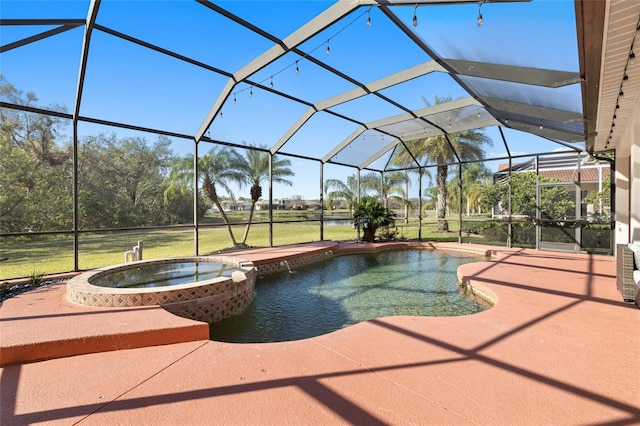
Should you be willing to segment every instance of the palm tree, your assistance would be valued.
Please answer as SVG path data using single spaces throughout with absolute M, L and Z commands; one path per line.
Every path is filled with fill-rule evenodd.
M 205 196 L 212 201 L 220 213 L 227 228 L 233 247 L 238 246 L 232 231 L 231 225 L 219 199 L 219 189 L 232 194 L 229 184 L 233 182 L 242 183 L 243 176 L 231 166 L 237 161 L 238 154 L 234 150 L 226 148 L 214 148 L 198 160 L 198 181 L 202 183 L 202 190 Z M 177 159 L 171 164 L 170 173 L 166 180 L 168 186 L 164 193 L 165 204 L 171 195 L 176 192 L 184 193 L 193 184 L 193 158 L 189 156 Z
M 388 199 L 392 200 L 401 204 L 404 208 L 404 217 L 405 223 L 408 223 L 408 218 L 409 210 L 413 208 L 412 204 L 409 200 L 409 190 L 410 180 L 408 171 L 397 171 L 384 174 L 385 183 L 384 188 L 386 192 L 385 201 L 385 205 L 388 205 Z
M 257 201 L 263 196 L 262 184 L 269 179 L 269 157 L 271 154 L 266 150 L 266 146 L 257 146 L 264 150 L 248 149 L 246 157 L 237 156 L 232 165 L 233 169 L 238 171 L 242 176 L 242 182 L 251 185 L 250 190 L 251 204 L 249 217 L 241 245 L 245 246 Z M 292 181 L 288 180 L 287 177 L 296 175 L 291 169 L 291 161 L 277 156 L 273 155 L 271 162 L 271 178 L 273 183 L 284 184 L 289 186 L 293 185 Z
M 482 163 L 474 163 L 462 167 L 462 195 L 466 200 L 466 216 L 469 217 L 472 209 L 478 204 L 487 183 L 487 179 L 491 179 L 491 172 Z M 457 170 L 455 176 L 448 184 L 448 191 L 451 195 L 449 199 L 450 204 L 457 206 L 459 190 L 459 182 Z
M 361 178 L 361 185 L 362 189 L 379 197 L 386 207 L 388 207 L 390 200 L 404 207 L 405 224 L 408 220 L 408 212 L 412 205 L 409 200 L 408 190 L 410 181 L 408 171 L 394 171 L 385 173 L 383 182 L 380 173 L 371 172 L 365 175 Z
M 491 145 L 493 141 L 481 132 L 474 129 L 453 134 L 432 136 L 405 142 L 406 146 L 410 149 L 414 157 L 422 163 L 435 163 L 437 167 L 436 177 L 437 189 L 437 202 L 436 206 L 437 228 L 439 232 L 448 232 L 448 223 L 446 219 L 447 205 L 447 185 L 448 165 L 457 160 L 453 150 L 461 160 L 481 160 L 484 153 L 481 145 L 486 144 Z M 395 164 L 409 164 L 412 160 L 407 152 L 403 152 L 394 159 Z M 451 101 L 451 97 L 441 98 L 435 96 L 435 105 Z M 452 115 L 451 122 L 455 121 L 456 117 Z
M 347 204 L 347 208 L 351 211 L 353 211 L 353 206 L 358 197 L 358 187 L 355 175 L 351 175 L 347 177 L 346 182 L 338 179 L 327 179 L 324 184 L 324 191 L 327 196 L 327 204 L 332 205 L 335 200 L 344 200 Z
M 360 175 L 360 197 L 363 198 L 368 196 L 373 197 L 378 197 L 382 201 L 384 198 L 384 189 L 381 184 L 381 174 L 378 172 L 370 172 Z

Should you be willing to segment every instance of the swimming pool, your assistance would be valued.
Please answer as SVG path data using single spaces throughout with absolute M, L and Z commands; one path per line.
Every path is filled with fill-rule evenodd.
M 210 325 L 210 336 L 212 340 L 241 343 L 289 341 L 318 336 L 367 320 L 387 316 L 403 315 L 424 316 L 451 316 L 472 314 L 483 311 L 486 307 L 472 300 L 458 288 L 456 271 L 459 265 L 486 259 L 482 257 L 454 252 L 431 250 L 402 249 L 370 253 L 344 255 L 287 273 L 273 274 L 257 278 L 254 301 L 241 312 L 221 321 Z

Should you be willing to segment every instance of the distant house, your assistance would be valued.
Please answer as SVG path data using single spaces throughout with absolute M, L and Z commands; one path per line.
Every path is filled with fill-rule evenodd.
M 293 208 L 294 200 L 287 198 L 273 200 L 272 209 L 275 210 L 289 210 Z M 256 204 L 256 210 L 269 210 L 269 204 L 268 200 L 259 200 Z
M 272 209 L 277 210 L 309 210 L 307 209 L 316 210 L 320 210 L 320 202 L 317 200 L 308 200 L 285 198 L 280 199 L 273 199 Z M 256 205 L 256 210 L 269 210 L 269 204 L 268 200 L 260 200 Z
M 250 210 L 251 205 L 251 201 L 247 200 L 242 200 L 238 201 L 228 199 L 230 200 L 221 200 L 220 203 L 222 207 L 225 212 L 234 211 L 246 211 Z M 212 210 L 214 211 L 218 211 L 217 207 L 213 205 Z

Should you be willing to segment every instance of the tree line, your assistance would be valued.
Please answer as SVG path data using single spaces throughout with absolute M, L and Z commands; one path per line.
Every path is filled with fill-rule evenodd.
M 77 150 L 78 211 L 79 228 L 85 230 L 153 226 L 193 223 L 194 214 L 193 197 L 193 156 L 177 156 L 171 148 L 171 139 L 161 135 L 151 142 L 142 137 L 118 137 L 114 134 L 100 133 L 79 138 Z M 69 121 L 58 117 L 33 113 L 26 110 L 2 108 L 0 114 L 2 125 L 0 132 L 0 233 L 64 231 L 73 229 L 73 192 L 74 156 L 72 139 L 63 135 Z M 202 188 L 198 200 L 198 213 L 200 220 L 211 205 L 217 206 L 227 226 L 233 245 L 245 244 L 256 203 L 262 196 L 262 186 L 269 178 L 269 154 L 264 147 L 246 151 L 244 156 L 234 149 L 215 147 L 198 159 L 198 186 Z M 222 197 L 232 197 L 231 184 L 250 190 L 251 213 L 242 239 L 236 240 L 221 204 Z M 34 108 L 39 100 L 35 94 L 22 92 L 9 83 L 0 79 L 0 98 L 10 103 Z M 288 178 L 294 175 L 289 160 L 275 156 L 271 159 L 273 182 L 292 185 Z M 53 105 L 47 109 L 65 113 L 65 107 Z

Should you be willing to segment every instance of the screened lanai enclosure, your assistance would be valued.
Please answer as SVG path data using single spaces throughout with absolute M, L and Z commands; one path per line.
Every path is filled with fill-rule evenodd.
M 123 253 L 142 241 L 146 258 L 204 254 L 240 247 L 264 247 L 324 240 L 359 240 L 359 230 L 353 226 L 352 207 L 365 196 L 377 199 L 396 213 L 395 225 L 378 238 L 438 240 L 612 254 L 611 174 L 615 165 L 613 155 L 588 153 L 579 47 L 581 42 L 574 1 L 371 1 L 6 1 L 2 1 L 0 58 L 2 62 L 0 182 L 0 279 L 88 269 L 123 262 Z

